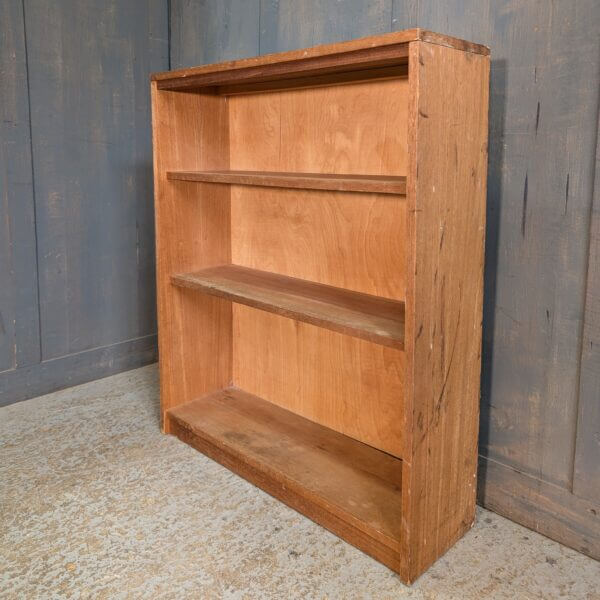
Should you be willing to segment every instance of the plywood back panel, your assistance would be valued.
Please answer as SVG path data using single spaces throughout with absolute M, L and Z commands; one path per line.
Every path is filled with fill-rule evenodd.
M 399 300 L 405 298 L 405 234 L 406 204 L 404 196 L 231 186 L 232 263 Z M 404 359 L 400 352 L 236 305 L 233 309 L 233 384 L 306 417 L 398 456 L 402 445 L 402 394 Z M 299 89 L 229 97 L 230 135 L 230 165 L 231 169 L 392 175 L 405 175 L 407 160 L 407 78 L 309 89 Z
M 228 98 L 230 119 L 230 169 L 337 173 L 360 173 L 378 175 L 405 175 L 407 160 L 407 110 L 408 82 L 407 77 L 346 85 L 233 96 Z
M 234 385 L 316 422 L 392 454 L 400 456 L 403 438 L 402 423 L 403 397 L 404 352 L 240 305 L 233 305 L 233 381 Z
M 339 193 L 302 190 L 232 186 L 231 204 L 232 234 L 232 262 L 237 264 L 403 301 L 405 294 L 405 224 L 406 204 L 403 196 L 354 193 Z

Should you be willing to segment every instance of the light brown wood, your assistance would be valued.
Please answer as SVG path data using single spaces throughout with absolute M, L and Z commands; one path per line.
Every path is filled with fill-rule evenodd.
M 228 388 L 169 410 L 169 418 L 175 422 L 177 435 L 199 447 L 207 454 L 296 508 L 314 514 L 320 523 L 324 519 L 335 532 L 338 521 L 345 530 L 355 530 L 359 536 L 370 539 L 371 552 L 375 554 L 378 547 L 385 546 L 389 555 L 398 555 L 398 538 L 401 516 L 396 508 L 401 494 L 401 461 L 296 415 L 236 388 Z
M 311 89 L 298 89 L 228 97 L 230 120 L 230 169 L 235 170 L 406 176 L 408 150 L 407 141 L 408 78 L 401 78 Z
M 228 168 L 228 124 L 225 98 L 207 95 L 158 92 L 154 83 L 152 93 L 157 261 L 157 287 L 160 369 L 161 409 L 164 427 L 169 427 L 163 415 L 171 407 L 227 385 L 231 382 L 231 306 L 229 302 L 172 287 L 170 280 L 171 274 L 229 262 L 231 258 L 230 225 L 230 191 L 227 187 L 214 184 L 205 186 L 200 190 L 184 183 L 167 181 L 168 170 Z M 196 351 L 200 345 L 211 357 L 210 361 L 202 360 Z
M 420 29 L 410 29 L 338 43 L 238 60 L 155 74 L 151 77 L 159 83 L 159 89 L 172 89 L 199 88 L 204 86 L 234 82 L 258 80 L 280 79 L 301 73 L 314 74 L 327 70 L 332 72 L 375 67 L 401 59 L 406 59 L 409 42 L 421 40 L 466 51 L 486 55 L 490 54 L 487 47 Z
M 167 176 L 170 180 L 193 181 L 200 182 L 272 187 L 357 192 L 365 192 L 387 194 L 405 195 L 406 189 L 406 178 L 402 176 L 389 176 L 315 173 L 253 171 L 240 171 L 228 170 L 226 171 L 182 171 L 168 172 Z
M 198 290 L 203 293 L 239 303 L 387 346 L 402 349 L 404 344 L 404 303 L 324 285 L 313 282 L 234 265 L 224 265 L 190 273 L 174 275 L 171 279 L 175 285 Z
M 388 195 L 368 195 L 310 191 L 232 187 L 231 209 L 232 263 L 392 299 L 405 300 L 405 232 L 406 204 L 404 199 Z
M 489 57 L 416 41 L 410 48 L 410 81 L 411 89 L 409 143 L 412 150 L 408 179 L 407 210 L 407 252 L 409 259 L 406 299 L 406 393 L 405 429 L 407 445 L 404 453 L 403 480 L 411 493 L 403 496 L 403 513 L 406 525 L 403 540 L 408 561 L 403 575 L 409 581 L 414 579 L 471 527 L 474 520 L 480 387 L 481 343 L 487 154 Z
M 403 198 L 371 194 L 334 194 L 316 191 L 301 192 L 291 189 L 259 189 L 243 186 L 232 186 L 232 263 L 398 300 L 404 300 L 404 245 L 405 202 Z M 230 160 L 232 169 L 248 170 L 345 174 L 352 173 L 397 177 L 406 174 L 408 85 L 407 78 L 338 87 L 288 91 L 230 98 Z
M 469 528 L 474 517 L 481 337 L 489 60 L 486 49 L 420 30 L 159 75 L 153 85 L 161 382 L 161 407 L 167 415 L 165 428 L 377 558 L 411 582 Z M 401 470 L 402 485 L 392 491 L 373 474 Z
M 236 304 L 233 308 L 233 380 L 235 385 L 316 422 L 399 457 L 402 457 L 404 431 L 402 425 L 403 408 L 404 352 L 399 350 L 366 341 Z

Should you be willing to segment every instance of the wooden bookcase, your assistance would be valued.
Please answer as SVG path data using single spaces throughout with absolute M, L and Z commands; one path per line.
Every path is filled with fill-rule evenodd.
M 336 44 L 153 75 L 152 84 L 161 404 L 163 430 L 175 435 L 397 571 L 405 582 L 411 582 L 473 525 L 476 479 L 486 184 L 489 50 L 481 46 L 416 29 Z

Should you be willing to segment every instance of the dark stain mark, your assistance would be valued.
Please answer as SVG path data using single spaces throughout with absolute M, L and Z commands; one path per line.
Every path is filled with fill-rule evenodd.
M 459 291 L 458 312 L 455 333 L 450 353 L 450 356 L 443 383 L 437 400 L 434 407 L 434 411 L 433 423 L 437 426 L 441 416 L 444 395 L 452 368 L 455 351 L 460 330 L 462 301 L 462 290 L 459 285 Z M 441 356 L 441 364 L 445 365 L 445 357 Z M 442 351 L 444 346 L 442 342 Z
M 420 109 L 419 110 L 419 115 L 424 118 L 427 119 L 429 118 L 429 115 L 424 112 Z
M 550 564 L 551 566 L 555 566 L 557 562 L 557 560 L 551 557 L 546 557 L 546 563 Z
M 491 518 L 488 517 L 484 519 L 484 522 L 488 524 L 491 524 L 493 522 Z
M 437 276 L 438 272 L 437 267 L 434 274 L 434 283 L 438 282 L 437 281 Z
M 424 62 L 423 58 L 421 54 L 419 54 L 419 64 L 424 66 L 425 63 Z
M 423 413 L 421 412 L 420 411 L 417 420 L 417 425 L 419 430 L 422 430 L 423 428 Z
M 300 556 L 300 555 L 301 554 L 294 550 L 289 550 L 288 554 L 290 557 L 297 558 Z
M 565 202 L 564 215 L 568 214 L 567 213 L 569 196 L 569 191 L 570 173 L 567 174 L 565 189 Z
M 538 100 L 537 107 L 536 117 L 535 128 L 535 135 L 537 136 L 539 124 L 540 116 L 540 103 Z
M 249 436 L 241 432 L 232 431 L 228 431 L 224 433 L 224 437 L 228 440 L 235 442 L 240 442 L 240 443 L 249 445 L 252 440 Z
M 140 233 L 139 223 L 137 219 L 135 225 L 136 229 L 136 262 L 139 266 L 140 262 L 140 237 L 139 233 Z
M 590 511 L 594 516 L 597 516 L 597 511 L 595 509 L 591 508 Z
M 418 331 L 416 336 L 415 341 L 418 340 L 421 335 L 423 331 L 423 324 L 421 324 Z
M 442 233 L 440 238 L 439 249 L 441 251 L 443 245 L 445 233 L 445 225 L 442 229 Z
M 274 528 L 274 532 L 277 533 L 282 530 L 281 526 L 275 526 Z
M 525 235 L 527 215 L 528 190 L 528 174 L 526 171 L 526 175 L 524 184 L 523 201 L 522 211 L 521 230 L 522 236 L 524 239 Z
M 537 82 L 537 65 L 534 69 L 534 82 L 538 83 Z
M 548 309 L 546 309 L 546 315 L 547 321 L 549 324 L 550 320 L 550 313 Z

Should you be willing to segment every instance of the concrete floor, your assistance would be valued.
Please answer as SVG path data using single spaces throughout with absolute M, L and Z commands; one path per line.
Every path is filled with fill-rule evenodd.
M 600 599 L 600 563 L 480 508 L 475 527 L 409 589 L 391 571 L 176 439 L 159 433 L 157 377 L 154 365 L 0 409 L 0 598 L 57 598 L 240 599 L 253 598 L 386 599 L 390 598 L 438 599 Z

